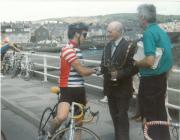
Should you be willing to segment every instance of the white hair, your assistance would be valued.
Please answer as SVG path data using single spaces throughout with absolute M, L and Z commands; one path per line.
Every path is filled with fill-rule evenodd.
M 121 22 L 117 21 L 115 21 L 111 22 L 108 26 L 110 27 L 110 26 L 115 30 L 121 34 L 125 33 L 124 32 L 124 28 Z
M 139 16 L 141 16 L 142 17 L 150 23 L 156 22 L 156 7 L 152 4 L 143 4 L 139 6 L 138 5 L 138 10 L 137 8 Z

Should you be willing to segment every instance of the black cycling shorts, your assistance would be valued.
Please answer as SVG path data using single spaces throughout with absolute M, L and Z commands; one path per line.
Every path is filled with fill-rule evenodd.
M 85 88 L 83 87 L 68 87 L 66 88 L 60 88 L 61 92 L 60 98 L 59 102 L 68 102 L 71 106 L 72 102 L 82 103 L 80 104 L 86 105 L 86 101 Z

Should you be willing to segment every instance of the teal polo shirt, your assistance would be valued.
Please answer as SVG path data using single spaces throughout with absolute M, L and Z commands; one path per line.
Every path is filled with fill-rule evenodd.
M 163 54 L 159 63 L 159 64 L 156 69 L 144 68 L 140 68 L 140 75 L 143 76 L 150 76 L 159 75 L 170 70 L 173 64 L 172 47 L 172 45 L 168 36 L 166 32 L 159 27 L 156 23 L 150 23 L 146 28 L 143 34 L 143 38 L 144 52 L 145 56 L 155 56 L 155 52 L 157 47 L 162 48 L 163 48 Z

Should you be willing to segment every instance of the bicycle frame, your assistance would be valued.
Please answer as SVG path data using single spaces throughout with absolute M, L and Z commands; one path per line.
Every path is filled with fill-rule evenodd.
M 71 111 L 72 115 L 71 113 L 71 118 L 70 131 L 70 135 L 69 140 L 73 140 L 74 138 L 74 129 L 73 129 L 75 125 L 74 122 L 73 115 L 74 117 L 74 103 L 73 101 L 71 108 L 72 113 Z
M 83 109 L 83 105 L 80 104 L 75 102 L 72 102 L 71 109 L 71 118 L 70 129 L 70 133 L 69 140 L 74 140 L 74 135 L 75 127 L 76 123 L 75 125 L 75 119 L 77 119 L 81 118 L 84 114 Z M 75 111 L 75 106 L 77 106 L 81 111 L 81 113 L 80 114 L 76 116 L 74 115 Z

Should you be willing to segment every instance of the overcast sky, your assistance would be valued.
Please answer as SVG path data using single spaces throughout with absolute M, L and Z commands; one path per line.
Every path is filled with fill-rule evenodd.
M 103 15 L 117 13 L 136 13 L 137 6 L 141 4 L 142 3 L 153 3 L 157 8 L 157 13 L 160 14 L 169 15 L 171 14 L 176 15 L 180 15 L 180 0 L 155 0 L 157 1 L 149 0 L 129 0 L 128 2 L 120 0 L 63 0 L 10 0 L 0 0 L 1 4 L 0 13 L 0 21 L 21 21 L 25 20 L 27 21 L 32 20 L 36 20 L 48 18 L 57 18 L 73 16 L 88 16 Z

